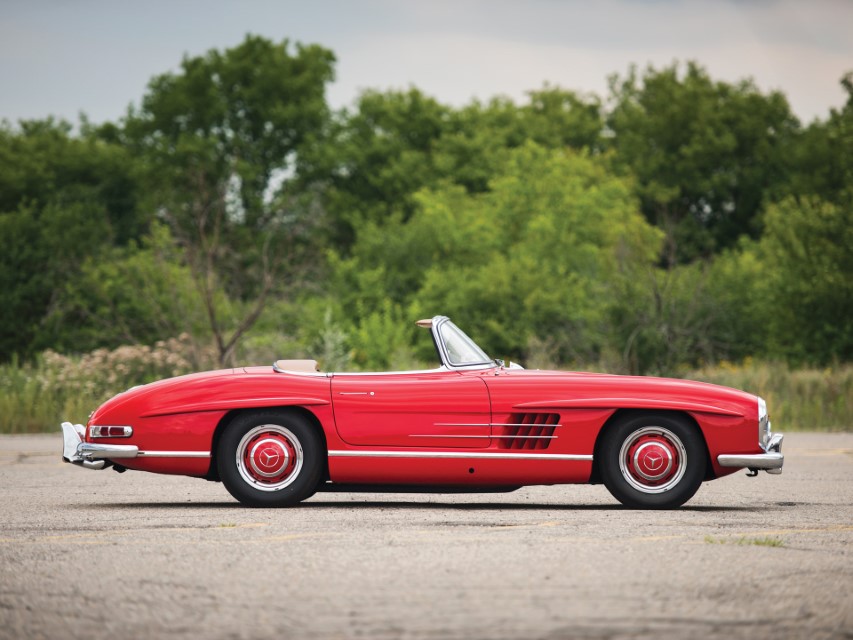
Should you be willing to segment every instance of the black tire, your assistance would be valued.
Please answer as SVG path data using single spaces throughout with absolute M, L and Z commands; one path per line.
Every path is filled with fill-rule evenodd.
M 226 427 L 217 447 L 217 467 L 220 478 L 231 495 L 244 505 L 252 507 L 282 507 L 294 505 L 314 494 L 320 482 L 326 452 L 323 440 L 315 427 L 299 414 L 282 411 L 259 411 L 239 415 Z
M 625 506 L 642 509 L 670 509 L 679 507 L 694 495 L 705 477 L 707 454 L 703 437 L 695 426 L 680 416 L 661 414 L 635 414 L 611 426 L 600 448 L 598 462 L 603 482 L 613 496 Z

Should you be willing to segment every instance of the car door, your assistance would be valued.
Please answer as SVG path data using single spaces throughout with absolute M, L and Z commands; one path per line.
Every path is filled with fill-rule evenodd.
M 488 391 L 482 378 L 465 376 L 453 371 L 429 371 L 380 374 L 335 374 L 332 379 L 332 396 L 336 427 L 341 438 L 350 445 L 405 447 L 460 448 L 488 447 L 490 440 L 490 407 Z

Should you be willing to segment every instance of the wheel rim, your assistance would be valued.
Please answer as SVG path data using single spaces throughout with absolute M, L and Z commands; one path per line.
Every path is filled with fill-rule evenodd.
M 644 493 L 653 494 L 662 493 L 675 487 L 684 475 L 687 464 L 687 455 L 683 442 L 671 431 L 662 427 L 650 426 L 635 431 L 625 440 L 620 450 L 619 461 L 621 473 L 630 486 Z
M 251 486 L 262 491 L 278 491 L 292 484 L 298 476 L 303 464 L 303 453 L 301 445 L 297 437 L 284 426 L 266 424 L 252 428 L 241 439 L 236 450 L 236 463 L 238 471 L 243 480 Z

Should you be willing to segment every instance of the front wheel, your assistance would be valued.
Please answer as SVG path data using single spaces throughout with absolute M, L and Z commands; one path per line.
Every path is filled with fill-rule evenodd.
M 240 415 L 227 426 L 217 447 L 217 465 L 220 478 L 231 495 L 245 505 L 255 507 L 280 507 L 293 505 L 313 495 L 321 479 L 325 449 L 316 429 L 302 417 L 293 413 L 268 411 Z
M 660 414 L 635 416 L 617 423 L 606 436 L 601 448 L 599 462 L 603 482 L 613 496 L 623 504 L 632 508 L 667 509 L 679 507 L 695 494 L 704 478 L 706 470 L 706 452 L 703 438 L 694 426 L 682 418 Z

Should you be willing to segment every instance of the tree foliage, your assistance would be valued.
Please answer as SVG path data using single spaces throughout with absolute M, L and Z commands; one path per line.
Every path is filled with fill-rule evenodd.
M 442 105 L 415 88 L 389 92 L 365 91 L 358 99 L 353 111 L 344 110 L 304 151 L 300 168 L 303 187 L 316 185 L 330 218 L 333 244 L 347 250 L 354 241 L 357 229 L 364 224 L 379 223 L 396 214 L 407 220 L 416 209 L 415 193 L 444 181 L 455 183 L 474 193 L 485 191 L 509 151 L 531 141 L 549 148 L 594 148 L 598 143 L 602 122 L 598 100 L 555 88 L 546 88 L 530 93 L 529 103 L 520 106 L 503 99 L 495 99 L 485 105 L 476 102 L 459 110 Z
M 332 362 L 366 369 L 407 367 L 432 356 L 418 350 L 414 318 L 449 313 L 495 356 L 642 373 L 671 373 L 709 361 L 757 356 L 820 364 L 853 359 L 853 236 L 853 75 L 842 78 L 848 101 L 807 126 L 800 125 L 780 92 L 763 93 L 751 81 L 717 82 L 696 62 L 614 76 L 606 99 L 547 85 L 519 102 L 500 97 L 455 108 L 418 90 L 365 91 L 346 110 L 330 111 L 324 89 L 334 76 L 334 54 L 325 48 L 249 36 L 234 48 L 184 58 L 176 70 L 153 77 L 140 102 L 119 122 L 73 127 L 50 119 L 0 127 L 0 361 L 50 348 L 70 352 L 129 343 L 151 343 L 185 333 L 214 344 L 220 364 L 231 364 L 244 337 L 252 350 L 265 345 L 305 355 L 321 352 Z
M 800 362 L 824 363 L 836 360 L 848 361 L 853 359 L 853 230 L 853 202 L 835 204 L 812 198 L 790 198 L 769 209 L 765 223 L 765 232 L 755 249 L 763 269 L 769 351 Z
M 47 120 L 22 122 L 19 127 L 0 126 L 0 287 L 3 302 L 0 306 L 0 358 L 8 358 L 13 352 L 28 356 L 36 349 L 55 345 L 58 338 L 43 322 L 55 303 L 57 295 L 79 272 L 81 263 L 87 258 L 98 256 L 114 244 L 120 246 L 138 237 L 146 226 L 135 210 L 137 194 L 131 155 L 122 146 L 103 142 L 91 136 L 72 136 L 68 123 Z
M 205 330 L 207 325 L 201 293 L 196 287 L 189 269 L 184 265 L 167 227 L 155 222 L 150 234 L 138 244 L 134 242 L 125 247 L 112 247 L 98 257 L 84 260 L 76 277 L 68 282 L 57 295 L 54 305 L 45 320 L 58 337 L 52 348 L 70 352 L 89 351 L 99 347 L 113 348 L 125 344 L 153 344 L 165 336 L 177 336 L 183 333 L 200 336 Z M 222 307 L 233 305 L 219 290 L 217 304 Z
M 278 44 L 251 35 L 236 48 L 183 60 L 180 72 L 163 74 L 153 79 L 138 111 L 131 111 L 124 125 L 126 139 L 145 159 L 143 174 L 148 196 L 144 205 L 170 224 L 197 286 L 223 365 L 229 362 L 239 338 L 255 324 L 271 292 L 288 268 L 293 269 L 307 217 L 299 198 L 281 189 L 280 178 L 294 170 L 295 157 L 304 140 L 326 121 L 325 84 L 333 78 L 333 53 L 321 47 L 297 45 L 293 55 L 287 41 Z M 221 307 L 220 287 L 228 297 L 247 303 L 244 316 L 235 323 L 228 322 L 228 309 Z
M 339 281 L 339 295 L 354 316 L 360 305 L 379 307 L 386 298 L 413 310 L 410 315 L 427 316 L 442 312 L 452 314 L 494 352 L 521 358 L 527 353 L 528 341 L 537 336 L 547 336 L 561 358 L 593 359 L 606 344 L 609 330 L 605 317 L 614 297 L 612 284 L 620 278 L 622 271 L 652 266 L 657 254 L 660 234 L 640 217 L 628 183 L 607 174 L 605 167 L 581 153 L 547 150 L 531 142 L 510 152 L 486 193 L 469 194 L 461 186 L 448 183 L 416 194 L 417 211 L 407 220 L 397 216 L 380 225 L 368 225 L 359 234 L 350 258 L 333 262 Z
M 614 165 L 628 171 L 636 177 L 643 210 L 648 219 L 665 230 L 668 238 L 665 260 L 670 265 L 691 261 L 733 246 L 741 235 L 757 236 L 760 230 L 759 215 L 766 198 L 774 196 L 782 189 L 787 178 L 787 152 L 798 123 L 781 93 L 762 94 L 749 80 L 734 84 L 713 81 L 704 69 L 691 61 L 682 75 L 677 64 L 658 70 L 650 67 L 640 78 L 633 68 L 625 78 L 611 77 L 611 100 L 614 104 L 606 122 L 612 132 L 611 147 L 615 150 Z

